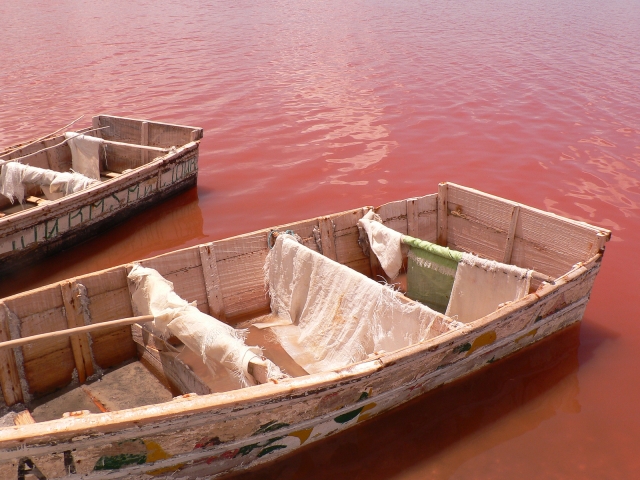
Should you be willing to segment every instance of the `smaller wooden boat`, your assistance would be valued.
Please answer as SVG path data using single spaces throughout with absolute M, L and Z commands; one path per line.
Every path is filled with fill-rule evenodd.
M 200 128 L 103 115 L 93 117 L 92 126 L 72 133 L 58 132 L 28 143 L 5 149 L 0 155 L 3 173 L 0 181 L 0 273 L 21 264 L 32 262 L 45 255 L 69 246 L 99 232 L 149 206 L 196 184 L 197 180 L 199 141 L 204 134 Z
M 258 465 L 369 419 L 438 386 L 473 372 L 582 319 L 611 232 L 454 184 L 443 183 L 436 194 L 389 203 L 375 209 L 365 207 L 220 240 L 70 279 L 0 300 L 0 379 L 4 414 L 0 431 L 0 478 L 24 478 L 29 474 L 39 478 L 206 478 Z M 387 284 L 399 272 L 394 288 Z

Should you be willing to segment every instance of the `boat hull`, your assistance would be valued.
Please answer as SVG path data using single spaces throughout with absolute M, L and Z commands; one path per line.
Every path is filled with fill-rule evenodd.
M 120 412 L 118 417 L 107 414 L 78 417 L 64 427 L 56 427 L 53 422 L 46 434 L 42 434 L 43 423 L 38 437 L 29 437 L 30 425 L 23 428 L 20 437 L 0 438 L 0 478 L 19 478 L 20 474 L 37 468 L 45 478 L 56 478 L 75 473 L 85 478 L 192 478 L 221 475 L 236 470 L 249 468 L 290 453 L 302 446 L 332 435 L 393 408 L 441 385 L 460 378 L 574 323 L 582 319 L 603 255 L 598 255 L 513 305 L 508 305 L 478 321 L 425 342 L 332 372 L 297 382 L 295 386 L 265 384 L 250 390 L 215 395 L 180 397 L 172 402 Z M 140 412 L 154 415 L 153 421 L 140 421 Z

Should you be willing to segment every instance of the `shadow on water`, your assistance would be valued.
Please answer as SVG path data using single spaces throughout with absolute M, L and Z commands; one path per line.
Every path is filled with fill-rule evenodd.
M 203 219 L 198 199 L 198 189 L 192 188 L 136 215 L 105 232 L 82 243 L 39 261 L 36 264 L 17 269 L 9 274 L 11 281 L 0 281 L 0 298 L 67 278 L 110 267 L 165 252 L 170 250 L 197 244 L 203 237 Z
M 524 407 L 533 407 L 524 419 L 508 423 L 509 427 L 480 442 L 474 443 L 456 458 L 455 465 L 439 465 L 438 478 L 446 478 L 464 461 L 497 445 L 519 436 L 561 412 L 578 413 L 581 407 L 578 401 L 579 386 L 577 373 L 579 364 L 578 353 L 581 335 L 581 325 L 574 325 L 519 352 L 465 378 L 443 386 L 371 421 L 355 426 L 346 432 L 303 448 L 289 456 L 252 472 L 241 473 L 227 477 L 236 480 L 248 480 L 268 478 L 289 479 L 387 479 L 411 470 L 429 461 L 458 442 L 467 440 L 476 433 Z M 593 340 L 585 351 L 580 347 L 580 363 L 586 363 L 599 344 Z M 598 337 L 596 325 L 582 326 L 590 330 L 588 336 L 593 339 Z M 605 331 L 600 337 L 604 342 L 608 336 Z M 560 392 L 554 395 L 548 392 L 559 388 Z

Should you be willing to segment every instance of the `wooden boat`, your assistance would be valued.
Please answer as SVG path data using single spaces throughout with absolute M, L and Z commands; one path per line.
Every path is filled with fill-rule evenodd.
M 291 377 L 236 389 L 218 388 L 198 357 L 173 338 L 162 340 L 147 328 L 150 316 L 135 317 L 130 265 L 119 266 L 8 297 L 0 301 L 0 379 L 5 405 L 4 428 L 0 428 L 0 478 L 23 478 L 30 473 L 41 479 L 74 476 L 85 478 L 201 478 L 253 467 L 371 418 L 436 387 L 473 372 L 582 319 L 610 235 L 610 231 L 548 213 L 452 183 L 442 183 L 435 194 L 385 204 L 375 209 L 385 225 L 399 232 L 493 260 L 535 270 L 528 294 L 464 325 L 437 313 L 439 321 L 425 339 L 395 351 L 366 352 L 367 357 L 339 368 L 307 374 L 275 341 L 250 323 L 269 315 L 270 301 L 265 292 L 263 267 L 275 232 L 290 231 L 298 235 L 303 246 L 348 267 L 366 279 L 380 270 L 375 258 L 362 252 L 357 223 L 370 208 L 359 208 L 175 251 L 139 262 L 141 266 L 153 268 L 172 283 L 177 295 L 230 326 L 250 325 L 247 343 L 262 346 L 264 354 Z M 260 377 L 258 360 L 252 374 Z
M 53 200 L 45 198 L 47 187 L 26 183 L 25 204 L 13 203 L 5 196 L 0 195 L 0 271 L 5 271 L 18 265 L 32 262 L 45 255 L 69 246 L 99 232 L 150 205 L 196 184 L 197 176 L 199 142 L 204 132 L 199 128 L 103 115 L 93 117 L 92 127 L 78 131 L 90 137 L 102 139 L 99 157 L 100 180 L 83 190 Z M 29 143 L 9 148 L 0 153 L 0 160 L 16 162 L 52 172 L 68 172 L 72 165 L 72 153 L 63 132 L 50 135 Z

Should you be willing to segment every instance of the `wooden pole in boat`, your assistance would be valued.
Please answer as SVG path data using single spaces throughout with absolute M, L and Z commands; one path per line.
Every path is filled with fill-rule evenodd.
M 74 136 L 64 140 L 58 144 L 48 147 L 42 149 L 32 153 L 19 157 L 7 160 L 4 160 L 4 162 L 9 162 L 21 160 L 40 153 L 63 145 L 69 141 L 75 138 L 83 135 L 87 133 L 104 129 L 111 127 L 109 126 L 105 126 L 84 131 L 83 133 L 78 133 Z
M 34 144 L 52 137 L 71 126 L 78 121 L 84 117 L 82 114 L 80 117 L 63 127 L 49 134 L 34 140 L 30 141 L 23 145 L 20 145 L 14 148 L 7 151 L 1 153 L 0 157 L 5 157 L 3 156 L 9 155 L 16 151 L 27 147 Z
M 146 323 L 154 320 L 154 315 L 131 317 L 83 326 L 35 335 L 27 337 L 15 339 L 3 342 L 0 342 L 0 350 L 7 348 L 13 348 L 22 346 L 37 341 L 46 339 L 61 338 L 75 334 L 91 332 L 97 330 L 109 327 L 130 325 L 137 323 Z

